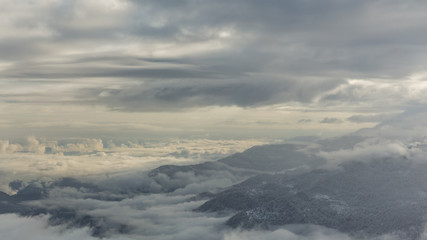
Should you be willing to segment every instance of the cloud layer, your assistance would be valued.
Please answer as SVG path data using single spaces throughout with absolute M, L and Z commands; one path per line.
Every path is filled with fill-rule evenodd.
M 48 159 L 58 162 L 67 160 L 51 155 L 42 155 L 38 159 L 32 154 L 27 157 L 33 161 L 33 165 L 24 173 L 16 172 L 14 177 L 23 181 L 14 181 L 10 186 L 22 196 L 42 188 L 42 198 L 19 203 L 38 214 L 44 213 L 34 218 L 24 218 L 13 215 L 0 215 L 8 228 L 3 231 L 7 239 L 25 237 L 26 231 L 16 231 L 20 223 L 25 223 L 25 230 L 32 231 L 35 238 L 69 239 L 77 236 L 82 239 L 93 239 L 98 236 L 107 239 L 198 239 L 225 240 L 272 239 L 283 238 L 308 240 L 313 239 L 353 239 L 352 236 L 319 226 L 305 225 L 288 225 L 269 231 L 242 231 L 238 229 L 231 229 L 223 224 L 234 212 L 210 213 L 192 211 L 204 203 L 210 193 L 239 182 L 251 175 L 233 168 L 226 167 L 221 163 L 214 165 L 167 166 L 148 172 L 135 168 L 139 163 L 129 170 L 113 174 L 107 169 L 118 167 L 117 160 L 111 160 L 106 156 L 100 156 L 93 154 L 77 156 L 74 160 L 85 161 L 85 167 L 94 170 L 79 180 L 63 179 L 54 175 L 49 178 L 30 178 L 39 175 L 36 166 L 47 166 L 46 161 L 47 156 L 54 156 Z M 426 139 L 416 137 L 408 140 L 404 134 L 404 138 L 373 138 L 366 135 L 353 134 L 339 138 L 318 141 L 304 146 L 300 144 L 296 152 L 314 154 L 327 160 L 327 165 L 317 166 L 323 169 L 335 169 L 350 162 L 393 161 L 403 161 L 407 163 L 425 163 L 426 149 Z M 246 153 L 260 159 L 280 159 L 281 155 L 275 155 L 273 150 L 283 145 L 271 145 L 254 148 Z M 408 117 L 409 113 L 405 113 L 393 119 L 406 119 L 397 126 L 408 124 L 414 118 Z M 38 146 L 44 144 L 42 140 L 31 138 L 27 140 L 29 146 Z M 74 142 L 72 147 L 85 143 L 92 143 L 84 146 L 97 146 L 98 140 L 86 140 L 79 143 Z M 177 143 L 165 144 L 165 149 L 178 149 L 184 146 Z M 400 239 L 391 233 L 389 235 L 377 236 L 374 239 Z M 119 142 L 111 142 L 102 150 L 118 148 Z M 413 111 L 411 116 L 416 118 L 423 116 L 424 112 Z M 171 154 L 179 158 L 188 155 L 185 151 Z M 187 149 L 191 146 L 196 150 L 198 145 L 189 141 Z M 45 172 L 53 175 L 58 169 L 50 169 Z M 394 121 L 390 120 L 377 127 L 390 125 Z M 163 146 L 159 143 L 152 143 L 151 147 Z M 307 166 L 300 171 L 309 171 L 311 167 Z M 2 174 L 2 179 L 7 179 L 7 175 Z M 96 165 L 106 165 L 108 168 L 104 168 Z M 69 176 L 79 176 L 74 172 Z M 125 146 L 130 149 L 131 142 Z M 232 142 L 223 142 L 224 146 Z M 16 154 L 22 160 L 23 155 Z M 377 128 L 368 130 L 375 132 Z M 81 165 L 76 169 L 84 169 Z M 213 142 L 207 141 L 207 146 Z M 129 160 L 136 161 L 137 157 Z M 25 161 L 20 163 L 26 165 Z
M 397 1 L 322 2 L 274 1 L 264 4 L 254 1 L 239 1 L 231 3 L 227 1 L 181 1 L 177 4 L 166 1 L 124 1 L 112 0 L 101 3 L 94 1 L 75 1 L 71 2 L 43 0 L 34 5 L 29 1 L 2 1 L 2 28 L 6 34 L 0 39 L 1 59 L 1 77 L 6 87 L 0 94 L 4 101 L 26 102 L 30 101 L 51 102 L 55 96 L 57 101 L 74 101 L 105 105 L 113 109 L 131 111 L 167 111 L 213 105 L 251 107 L 296 101 L 301 102 L 312 102 L 332 90 L 341 88 L 325 98 L 352 101 L 368 92 L 357 85 L 359 94 L 355 95 L 354 84 L 347 79 L 366 78 L 374 89 L 388 87 L 390 91 L 397 84 L 395 80 L 421 73 L 425 56 L 423 46 L 426 5 L 417 1 L 401 3 Z M 35 85 L 36 89 L 22 90 L 24 86 Z M 21 80 L 8 85 L 6 79 Z M 403 96 L 415 97 L 409 92 Z
M 35 135 L 96 138 L 100 136 L 171 135 L 195 135 L 202 136 L 207 134 L 252 136 L 269 135 L 317 135 L 353 131 L 362 127 L 371 127 L 387 116 L 405 111 L 415 105 L 427 105 L 423 93 L 426 88 L 425 58 L 425 12 L 427 5 L 418 1 L 340 1 L 271 1 L 262 4 L 256 1 L 204 1 L 185 0 L 177 2 L 147 0 L 137 1 L 129 0 L 87 1 L 41 0 L 37 2 L 4 0 L 1 4 L 0 17 L 3 34 L 0 40 L 0 111 L 9 113 L 0 120 L 0 128 L 7 137 Z M 321 124 L 325 117 L 343 120 L 343 124 Z M 313 121 L 298 122 L 299 118 Z

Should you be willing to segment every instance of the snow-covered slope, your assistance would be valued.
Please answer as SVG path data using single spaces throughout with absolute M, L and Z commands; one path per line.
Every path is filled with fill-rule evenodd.
M 259 227 L 266 228 L 274 226 L 289 224 L 314 224 L 324 226 L 360 236 L 369 235 L 378 235 L 390 233 L 399 234 L 402 238 L 415 239 L 422 233 L 424 225 L 424 219 L 427 213 L 427 163 L 416 163 L 403 159 L 382 159 L 369 162 L 350 162 L 342 165 L 342 168 L 333 170 L 315 170 L 307 173 L 297 174 L 266 174 L 253 177 L 218 194 L 212 199 L 201 206 L 197 211 L 222 211 L 233 210 L 237 213 L 226 222 L 231 227 L 255 228 Z

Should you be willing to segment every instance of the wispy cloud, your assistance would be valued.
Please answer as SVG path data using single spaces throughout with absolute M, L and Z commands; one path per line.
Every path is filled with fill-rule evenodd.
M 341 119 L 335 118 L 325 117 L 327 118 L 325 118 L 320 121 L 320 123 L 325 124 L 339 124 L 343 122 Z

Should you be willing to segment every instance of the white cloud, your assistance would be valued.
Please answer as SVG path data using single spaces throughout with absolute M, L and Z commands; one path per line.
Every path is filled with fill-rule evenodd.
M 73 240 L 77 239 L 86 240 L 94 240 L 98 239 L 90 235 L 89 229 L 85 228 L 77 229 L 66 229 L 62 226 L 47 226 L 47 216 L 31 217 L 20 217 L 16 215 L 10 214 L 4 214 L 0 216 L 0 220 L 2 223 L 0 227 L 1 239 L 4 240 L 18 240 L 22 239 L 45 240 Z M 119 239 L 125 239 L 124 237 Z
M 169 157 L 199 159 L 214 159 L 240 151 L 242 151 L 254 145 L 260 145 L 272 142 L 273 140 L 254 139 L 234 140 L 223 140 L 205 139 L 201 138 L 197 139 L 166 139 L 158 140 L 154 139 L 148 140 L 104 140 L 97 138 L 88 138 L 66 139 L 53 140 L 31 136 L 22 141 L 0 140 L 0 153 L 13 153 L 26 152 L 38 154 L 56 154 L 63 155 L 68 153 L 75 155 L 90 154 L 104 151 L 114 153 L 127 152 L 135 156 L 158 157 Z
M 146 140 L 122 141 L 118 140 L 112 141 L 97 139 L 73 139 L 51 140 L 29 137 L 21 142 L 10 143 L 8 140 L 0 142 L 0 160 L 2 176 L 0 180 L 0 190 L 9 192 L 8 182 L 19 179 L 25 181 L 36 179 L 44 179 L 48 181 L 62 177 L 77 177 L 86 178 L 92 176 L 102 176 L 106 178 L 110 177 L 117 181 L 123 178 L 124 184 L 132 184 L 132 178 L 143 180 L 138 174 L 164 164 L 196 164 L 202 162 L 215 160 L 246 149 L 255 145 L 261 145 L 269 142 L 264 140 L 227 140 L 193 139 Z M 182 174 L 173 180 L 175 184 L 194 183 L 187 188 L 200 188 L 198 181 L 202 179 Z M 211 185 L 230 184 L 229 179 L 233 179 L 231 175 L 224 175 L 220 179 L 212 180 Z M 172 181 L 165 175 L 165 181 Z M 184 155 L 178 154 L 184 151 L 188 153 Z
M 145 211 L 142 215 L 138 215 L 141 211 L 136 210 L 136 213 L 132 214 L 135 210 L 122 208 L 115 209 L 111 208 L 106 216 L 107 211 L 100 210 L 97 214 L 110 217 L 115 213 L 117 218 L 125 217 L 129 222 L 134 224 L 139 228 L 132 233 L 128 234 L 116 234 L 103 238 L 107 240 L 134 240 L 138 239 L 151 240 L 190 240 L 194 239 L 215 240 L 275 240 L 279 239 L 294 240 L 320 240 L 324 239 L 339 240 L 354 240 L 354 238 L 335 230 L 313 225 L 292 225 L 272 231 L 243 231 L 227 229 L 223 229 L 215 227 L 221 219 L 217 218 L 197 217 L 197 214 L 187 212 L 182 210 L 185 206 L 172 207 L 174 208 L 166 207 L 153 208 Z M 1 237 L 2 240 L 19 240 L 23 239 L 46 240 L 73 240 L 77 239 L 86 240 L 94 240 L 99 238 L 91 236 L 89 229 L 85 228 L 77 228 L 66 229 L 63 225 L 55 226 L 47 226 L 47 220 L 48 216 L 30 217 L 21 217 L 11 214 L 0 215 L 0 219 L 2 223 L 0 227 Z M 393 235 L 383 235 L 371 239 L 382 240 L 398 240 L 399 238 Z
M 320 151 L 317 155 L 328 160 L 328 164 L 323 167 L 331 167 L 333 168 L 338 166 L 342 163 L 353 161 L 369 162 L 374 160 L 389 159 L 406 159 L 418 162 L 425 162 L 425 157 L 427 157 L 427 152 L 425 146 L 425 142 L 418 143 L 416 142 L 405 142 L 395 139 L 395 140 L 376 138 L 368 138 L 368 139 L 355 145 L 351 148 L 328 152 Z
M 321 98 L 321 102 L 328 104 L 334 103 L 340 106 L 345 106 L 356 109 L 371 109 L 380 113 L 387 113 L 403 109 L 402 106 L 415 106 L 421 104 L 426 104 L 426 99 L 422 96 L 427 89 L 427 84 L 424 73 L 422 78 L 415 78 L 411 75 L 399 78 L 399 79 L 388 78 L 380 79 L 351 79 L 326 94 Z M 379 117 L 379 120 L 384 120 L 384 118 Z
M 223 240 L 276 240 L 280 239 L 293 240 L 351 240 L 362 239 L 358 237 L 353 237 L 335 230 L 315 225 L 288 225 L 278 229 L 271 231 L 234 231 L 225 235 Z M 374 237 L 363 237 L 363 239 L 368 240 L 397 240 L 402 239 L 397 235 L 390 234 L 387 234 Z
M 318 226 L 306 225 L 301 225 L 303 226 L 298 226 L 300 234 L 291 231 L 287 229 L 279 229 L 272 231 L 244 231 L 240 232 L 236 231 L 225 235 L 224 240 L 275 240 L 279 239 L 294 240 L 324 240 L 328 239 L 335 240 L 351 240 L 352 238 L 347 235 L 334 230 Z
M 98 219 L 103 219 L 101 223 L 106 230 L 106 239 L 117 239 L 123 236 L 123 239 L 170 240 L 206 239 L 213 240 L 220 240 L 224 228 L 223 223 L 227 218 L 227 216 L 218 217 L 213 214 L 200 213 L 191 211 L 201 205 L 201 201 L 188 202 L 188 198 L 195 195 L 184 195 L 172 196 L 165 194 L 159 194 L 141 195 L 119 201 L 106 201 L 83 198 L 79 194 L 69 197 L 57 193 L 51 198 L 31 203 L 32 206 L 44 206 L 50 209 L 57 208 L 64 208 L 76 210 L 77 216 L 88 215 Z M 114 226 L 126 225 L 130 230 L 126 233 L 118 233 L 113 230 Z M 62 223 L 66 225 L 67 221 L 71 221 L 74 219 L 65 219 Z M 8 215 L 0 215 L 7 219 Z M 87 228 L 80 231 L 88 232 Z

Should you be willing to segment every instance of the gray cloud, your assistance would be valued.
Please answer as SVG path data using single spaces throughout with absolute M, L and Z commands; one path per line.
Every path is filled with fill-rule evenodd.
M 229 105 L 248 106 L 256 105 L 267 102 L 280 93 L 280 89 L 276 89 L 270 85 L 241 83 L 231 84 L 230 83 L 212 85 L 202 84 L 198 85 L 182 84 L 174 84 L 148 88 L 144 85 L 140 86 L 128 87 L 118 90 L 96 90 L 99 96 L 97 100 L 101 103 L 105 103 L 112 108 L 116 109 L 132 111 L 145 110 L 154 111 L 179 109 L 189 107 L 196 107 L 214 105 L 225 106 Z M 91 93 L 86 96 L 93 95 Z M 102 96 L 103 92 L 106 95 Z
M 418 41 L 412 36 L 425 36 L 417 30 L 427 27 L 422 23 L 416 23 L 421 19 L 426 18 L 421 14 L 426 5 L 415 2 L 410 2 L 403 11 L 400 3 L 396 1 L 375 3 L 369 1 L 345 2 L 327 1 L 320 3 L 312 1 L 302 3 L 298 1 L 272 1 L 267 4 L 261 4 L 255 1 L 239 1 L 231 3 L 224 1 L 217 1 L 213 3 L 188 1 L 178 6 L 164 2 L 154 4 L 148 1 L 143 1 L 140 6 L 150 5 L 162 9 L 169 9 L 169 11 L 160 11 L 159 15 L 163 16 L 167 19 L 165 24 L 180 23 L 183 29 L 188 28 L 198 33 L 199 29 L 207 28 L 216 29 L 233 26 L 237 32 L 242 32 L 254 37 L 250 43 L 242 44 L 255 47 L 249 49 L 249 54 L 255 52 L 262 56 L 270 56 L 268 64 L 280 62 L 284 71 L 302 74 L 332 74 L 336 71 L 342 71 L 352 76 L 361 75 L 377 74 L 382 72 L 406 74 L 418 66 L 396 63 L 403 63 L 402 59 L 398 59 L 391 57 L 399 55 L 408 61 L 417 61 L 421 55 L 418 51 L 420 46 Z M 397 24 L 377 31 L 378 27 L 387 22 L 393 22 Z M 178 15 L 183 11 L 191 12 L 190 17 Z M 165 16 L 167 12 L 173 14 Z M 293 54 L 289 56 L 291 50 Z
M 71 90 L 77 101 L 78 91 L 97 97 L 96 93 L 108 90 L 108 84 L 99 83 L 96 79 L 108 78 L 121 87 L 114 97 L 96 99 L 95 103 L 129 111 L 164 110 L 215 105 L 224 106 L 236 105 L 245 107 L 297 101 L 310 102 L 338 86 L 345 79 L 359 77 L 386 77 L 394 79 L 420 71 L 425 58 L 423 47 L 426 5 L 417 1 L 408 1 L 404 6 L 398 1 L 379 2 L 365 1 L 325 1 L 321 3 L 314 1 L 270 1 L 266 4 L 255 1 L 179 1 L 145 1 L 114 1 L 103 3 L 92 1 L 59 2 L 53 3 L 42 1 L 38 6 L 32 6 L 27 2 L 5 1 L 4 6 L 4 17 L 10 17 L 12 24 L 3 26 L 8 37 L 0 39 L 1 60 L 11 62 L 2 71 L 2 78 L 37 79 L 44 81 L 61 79 L 69 81 L 80 78 L 90 79 L 96 87 Z M 323 99 L 341 98 L 351 101 L 351 96 L 334 93 Z M 33 10 L 25 16 L 15 13 L 17 7 Z M 165 79 L 174 79 L 173 83 L 145 84 L 152 81 L 158 82 Z M 145 88 L 130 86 L 136 81 L 142 81 Z M 65 84 L 59 80 L 57 87 Z M 3 97 L 12 100 L 11 95 Z M 171 108 L 165 106 L 173 102 Z M 55 96 L 61 98 L 62 92 Z
M 312 119 L 302 119 L 298 120 L 298 123 L 308 123 L 312 122 Z
M 170 227 L 170 230 L 180 230 L 175 235 L 171 234 L 160 234 L 156 236 L 145 235 L 143 239 L 170 240 L 208 239 L 211 240 L 250 240 L 254 239 L 274 240 L 278 239 L 301 240 L 317 240 L 321 239 L 348 240 L 354 239 L 347 235 L 330 229 L 318 226 L 306 225 L 300 225 L 290 226 L 272 231 L 232 231 L 215 232 L 213 228 L 196 221 L 192 222 L 183 221 L 180 225 L 171 226 L 164 225 L 163 227 Z M 90 235 L 88 229 L 64 229 L 62 225 L 46 227 L 47 216 L 31 218 L 25 218 L 14 215 L 0 215 L 3 224 L 0 228 L 4 240 L 24 239 L 47 240 L 70 240 L 74 239 L 89 240 L 99 239 Z M 136 239 L 140 239 L 140 236 L 135 235 L 125 236 L 114 235 L 103 239 L 127 240 Z M 396 236 L 390 235 L 384 235 L 374 239 L 395 240 L 400 239 Z M 207 224 L 208 219 L 196 219 Z M 182 229 L 187 224 L 188 230 Z M 181 217 L 185 220 L 185 215 Z M 177 219 L 170 219 L 174 221 Z
M 61 226 L 51 227 L 46 227 L 47 216 L 30 218 L 18 217 L 20 216 L 9 214 L 11 215 L 0 215 L 0 218 L 3 223 L 1 227 L 0 226 L 0 231 L 4 240 L 24 239 L 45 240 L 52 240 L 56 239 L 63 240 L 73 239 L 90 240 L 94 240 L 99 239 L 91 236 L 87 228 L 77 229 L 65 229 Z M 125 238 L 119 238 L 124 240 Z
M 408 106 L 405 111 L 392 117 L 385 120 L 373 128 L 363 129 L 358 130 L 356 134 L 367 137 L 376 137 L 380 136 L 387 139 L 403 139 L 405 140 L 424 139 L 427 133 L 424 123 L 424 119 L 427 117 L 426 106 L 422 104 L 413 104 L 412 106 Z
M 149 81 L 142 84 L 124 86 L 113 89 L 90 89 L 82 90 L 78 95 L 81 100 L 88 99 L 87 103 L 98 104 L 105 104 L 111 108 L 116 110 L 135 111 L 174 111 L 182 109 L 194 107 L 215 106 L 230 106 L 251 107 L 262 106 L 282 102 L 292 101 L 309 102 L 318 95 L 325 91 L 333 89 L 338 81 L 334 80 L 300 81 L 273 79 L 261 79 L 265 76 L 254 76 L 246 78 L 229 80 L 221 80 L 212 81 L 208 79 L 201 80 L 197 82 L 185 80 L 174 80 L 158 82 Z
M 347 118 L 348 121 L 357 123 L 374 122 L 381 122 L 389 118 L 391 118 L 391 116 L 386 114 L 376 114 L 374 115 L 354 115 Z
M 390 140 L 375 138 L 371 138 L 356 144 L 349 148 L 326 152 L 322 151 L 318 152 L 320 156 L 328 160 L 328 164 L 324 167 L 336 167 L 343 163 L 353 161 L 368 162 L 380 159 L 409 159 L 414 162 L 422 162 L 425 157 L 425 153 L 423 150 L 424 142 L 419 146 L 411 148 L 409 144 L 398 140 Z
M 14 215 L 0 215 L 3 225 L 0 229 L 5 240 L 28 236 L 30 232 L 35 239 L 72 239 L 77 236 L 81 239 L 98 239 L 96 229 L 101 230 L 103 239 L 138 239 L 142 237 L 146 239 L 174 240 L 201 239 L 217 240 L 226 239 L 232 240 L 249 239 L 276 239 L 280 238 L 293 239 L 352 239 L 351 237 L 335 230 L 313 225 L 290 225 L 271 231 L 243 231 L 230 229 L 222 225 L 230 215 L 224 213 L 219 215 L 192 211 L 204 202 L 190 199 L 195 195 L 180 191 L 172 194 L 157 193 L 130 196 L 124 195 L 118 196 L 120 200 L 108 200 L 97 197 L 104 195 L 102 192 L 92 193 L 89 188 L 76 186 L 58 186 L 49 190 L 49 196 L 44 199 L 27 203 L 33 208 L 41 207 L 52 211 L 56 209 L 75 213 L 70 215 L 57 215 L 52 218 L 49 214 L 36 217 L 21 218 Z M 82 218 L 92 222 L 92 228 L 79 228 L 71 223 Z M 24 227 L 17 231 L 18 225 L 25 223 Z M 105 193 L 106 196 L 112 197 L 111 193 Z M 122 228 L 122 233 L 116 230 Z M 205 185 L 205 189 L 210 185 Z M 52 222 L 56 226 L 51 226 Z
M 343 122 L 341 119 L 335 118 L 331 118 L 327 117 L 323 119 L 320 122 L 320 123 L 325 124 L 339 124 Z

